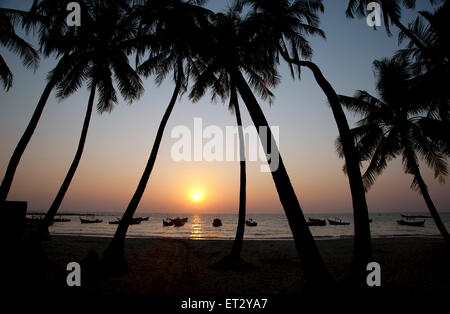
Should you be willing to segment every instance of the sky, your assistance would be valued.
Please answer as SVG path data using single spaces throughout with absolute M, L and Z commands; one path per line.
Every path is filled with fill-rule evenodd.
M 123 212 L 135 190 L 148 158 L 158 126 L 174 89 L 174 84 L 169 78 L 159 87 L 150 79 L 144 79 L 145 93 L 139 100 L 130 105 L 121 99 L 112 112 L 93 115 L 83 156 L 76 174 L 61 206 L 61 212 Z M 303 70 L 301 80 L 293 80 L 285 64 L 280 64 L 281 83 L 273 90 L 276 96 L 272 104 L 259 100 L 270 126 L 279 126 L 280 152 L 304 213 L 343 213 L 352 211 L 348 180 L 342 170 L 343 160 L 338 158 L 335 149 L 335 142 L 338 132 L 327 100 L 307 69 Z M 239 196 L 239 162 L 173 161 L 171 150 L 177 139 L 171 137 L 172 130 L 178 126 L 185 126 L 194 131 L 194 118 L 202 118 L 203 126 L 217 126 L 225 132 L 225 126 L 235 126 L 235 118 L 221 101 L 212 102 L 208 95 L 196 103 L 192 103 L 185 94 L 177 102 L 166 128 L 155 166 L 137 212 L 142 213 L 162 212 L 171 213 L 237 213 Z M 85 85 L 66 100 L 58 100 L 51 94 L 36 131 L 20 162 L 8 199 L 13 200 L 27 200 L 29 211 L 46 211 L 54 198 L 73 158 L 78 143 L 89 94 Z M 345 15 L 346 1 L 330 1 L 324 1 L 325 13 L 320 15 L 322 28 L 328 39 L 309 38 L 315 53 L 312 60 L 317 63 L 338 94 L 351 95 L 360 88 L 376 95 L 372 62 L 376 59 L 392 56 L 398 48 L 395 28 L 393 37 L 388 37 L 383 25 L 375 30 L 367 25 L 365 19 L 347 19 Z M 0 91 L 0 176 L 3 177 L 9 159 L 32 114 L 46 83 L 46 75 L 56 64 L 55 58 L 42 59 L 37 71 L 25 69 L 15 55 L 0 46 L 0 52 L 14 73 L 14 84 L 9 92 Z M 404 174 L 400 160 L 394 160 L 366 195 L 370 212 L 398 211 L 405 212 L 427 211 L 421 195 L 409 189 L 413 177 Z M 283 213 L 270 173 L 260 172 L 261 162 L 247 162 L 247 208 L 249 213 Z M 440 211 L 450 211 L 449 183 L 439 184 L 425 165 L 420 163 L 433 200 Z M 0 6 L 27 9 L 31 1 L 0 1 Z M 206 7 L 216 11 L 227 9 L 228 1 L 210 0 Z M 241 102 L 244 127 L 252 124 L 245 107 Z M 405 24 L 415 16 L 415 11 L 405 10 L 402 17 Z M 428 1 L 418 1 L 417 9 L 429 9 Z M 360 118 L 348 112 L 348 119 L 352 124 Z M 26 38 L 36 45 L 32 35 Z

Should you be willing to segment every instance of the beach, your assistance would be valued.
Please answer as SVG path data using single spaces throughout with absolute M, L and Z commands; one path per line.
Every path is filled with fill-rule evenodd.
M 296 294 L 304 292 L 304 277 L 299 259 L 292 240 L 248 240 L 244 242 L 241 257 L 253 267 L 246 271 L 214 271 L 207 268 L 230 251 L 232 244 L 231 240 L 198 240 L 159 238 L 131 238 L 126 240 L 125 255 L 130 271 L 123 274 L 111 276 L 83 276 L 83 288 L 86 293 L 97 295 L 124 294 L 182 295 L 265 294 Z M 385 291 L 395 295 L 423 295 L 450 291 L 450 257 L 443 240 L 437 238 L 417 237 L 373 238 L 373 260 L 381 265 L 381 284 Z M 66 265 L 70 262 L 77 262 L 84 266 L 83 261 L 91 249 L 100 255 L 110 242 L 110 238 L 92 237 L 58 236 L 53 235 L 50 241 L 46 241 L 43 245 L 56 278 L 64 279 L 67 274 Z M 347 276 L 351 261 L 353 249 L 353 239 L 316 240 L 330 273 L 336 280 L 341 281 Z

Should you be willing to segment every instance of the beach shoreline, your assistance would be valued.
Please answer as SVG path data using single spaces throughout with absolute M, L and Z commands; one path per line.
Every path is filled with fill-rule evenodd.
M 208 237 L 200 238 L 202 237 L 172 236 L 162 236 L 140 235 L 127 235 L 127 239 L 170 239 L 179 240 L 202 241 L 233 241 L 235 237 Z M 407 235 L 401 234 L 397 234 L 395 235 L 385 235 L 371 236 L 372 240 L 375 239 L 384 239 L 407 238 L 417 238 L 436 239 L 438 240 L 442 238 L 442 236 L 437 234 L 435 235 L 411 234 Z M 51 236 L 60 237 L 78 237 L 93 238 L 112 239 L 114 235 L 96 234 L 98 235 L 86 234 L 80 234 L 58 233 L 50 233 Z M 293 241 L 293 237 L 276 237 L 252 238 L 248 238 L 244 236 L 244 241 Z M 354 236 L 346 236 L 313 236 L 315 241 L 343 240 L 354 239 Z
M 241 257 L 253 267 L 248 271 L 212 271 L 208 267 L 230 252 L 233 240 L 196 240 L 165 238 L 126 238 L 125 255 L 130 271 L 124 274 L 92 279 L 83 277 L 83 289 L 89 295 L 100 295 L 128 294 L 137 295 L 226 295 L 230 294 L 249 295 L 270 295 L 303 294 L 305 281 L 300 261 L 293 240 L 245 240 L 243 246 Z M 450 257 L 443 239 L 424 237 L 373 238 L 373 260 L 381 265 L 381 284 L 384 289 L 395 295 L 417 295 L 450 292 Z M 76 262 L 84 265 L 86 256 L 91 252 L 99 258 L 110 242 L 110 238 L 51 235 L 51 241 L 47 241 L 42 245 L 57 278 L 65 279 L 67 274 L 66 265 L 70 262 Z M 321 240 L 316 242 L 327 266 L 334 279 L 342 282 L 348 274 L 353 254 L 353 239 L 337 239 L 335 240 Z

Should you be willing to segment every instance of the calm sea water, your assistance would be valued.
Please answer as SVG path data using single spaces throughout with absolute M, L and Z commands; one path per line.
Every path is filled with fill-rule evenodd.
M 173 217 L 177 215 L 159 214 L 143 214 L 142 217 L 150 217 L 149 221 L 144 221 L 137 225 L 130 226 L 127 235 L 131 237 L 163 237 L 200 239 L 234 239 L 237 223 L 237 215 L 233 214 L 213 215 L 208 214 L 196 215 L 186 215 L 180 217 L 188 217 L 188 221 L 183 227 L 163 227 L 162 220 L 167 217 Z M 369 215 L 372 219 L 371 230 L 373 237 L 413 236 L 439 236 L 439 233 L 432 219 L 426 219 L 425 227 L 400 226 L 396 222 L 400 217 L 400 213 L 377 213 Z M 78 216 L 61 216 L 72 220 L 68 222 L 56 222 L 49 230 L 53 234 L 88 236 L 111 237 L 118 226 L 107 223 L 121 216 L 117 213 L 106 214 L 102 213 L 94 217 L 104 220 L 98 224 L 81 224 Z M 247 216 L 258 222 L 257 227 L 246 227 L 245 234 L 245 239 L 293 239 L 287 221 L 285 214 L 256 214 Z M 311 231 L 316 239 L 344 238 L 353 236 L 353 214 L 310 214 L 305 217 L 318 218 L 322 219 L 338 217 L 352 224 L 345 226 L 310 226 Z M 442 213 L 441 216 L 448 229 L 450 229 L 450 213 Z M 223 225 L 218 228 L 212 226 L 213 218 L 221 218 Z M 414 215 L 429 215 L 426 213 L 414 213 Z

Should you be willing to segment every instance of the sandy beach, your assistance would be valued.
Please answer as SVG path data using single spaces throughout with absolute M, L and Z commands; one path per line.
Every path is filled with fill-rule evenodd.
M 150 294 L 165 295 L 180 294 L 184 295 L 207 294 L 217 295 L 226 294 L 293 294 L 302 293 L 304 280 L 299 259 L 292 241 L 244 241 L 242 258 L 254 267 L 249 271 L 213 271 L 207 267 L 229 252 L 233 241 L 206 240 L 130 238 L 126 243 L 126 258 L 131 270 L 124 274 L 104 277 L 92 276 L 83 276 L 83 288 L 86 293 L 98 295 L 125 294 Z M 373 239 L 373 260 L 381 265 L 381 280 L 383 289 L 393 295 L 417 295 L 450 292 L 450 258 L 442 240 L 437 238 L 404 238 L 393 238 Z M 52 236 L 51 240 L 44 243 L 44 248 L 51 264 L 55 282 L 62 281 L 65 285 L 66 265 L 70 262 L 78 262 L 83 265 L 83 260 L 92 249 L 100 255 L 109 243 L 109 238 L 92 237 Z M 352 254 L 352 239 L 317 240 L 319 248 L 332 275 L 337 280 L 343 280 L 349 271 Z M 26 285 L 32 290 L 32 285 Z

